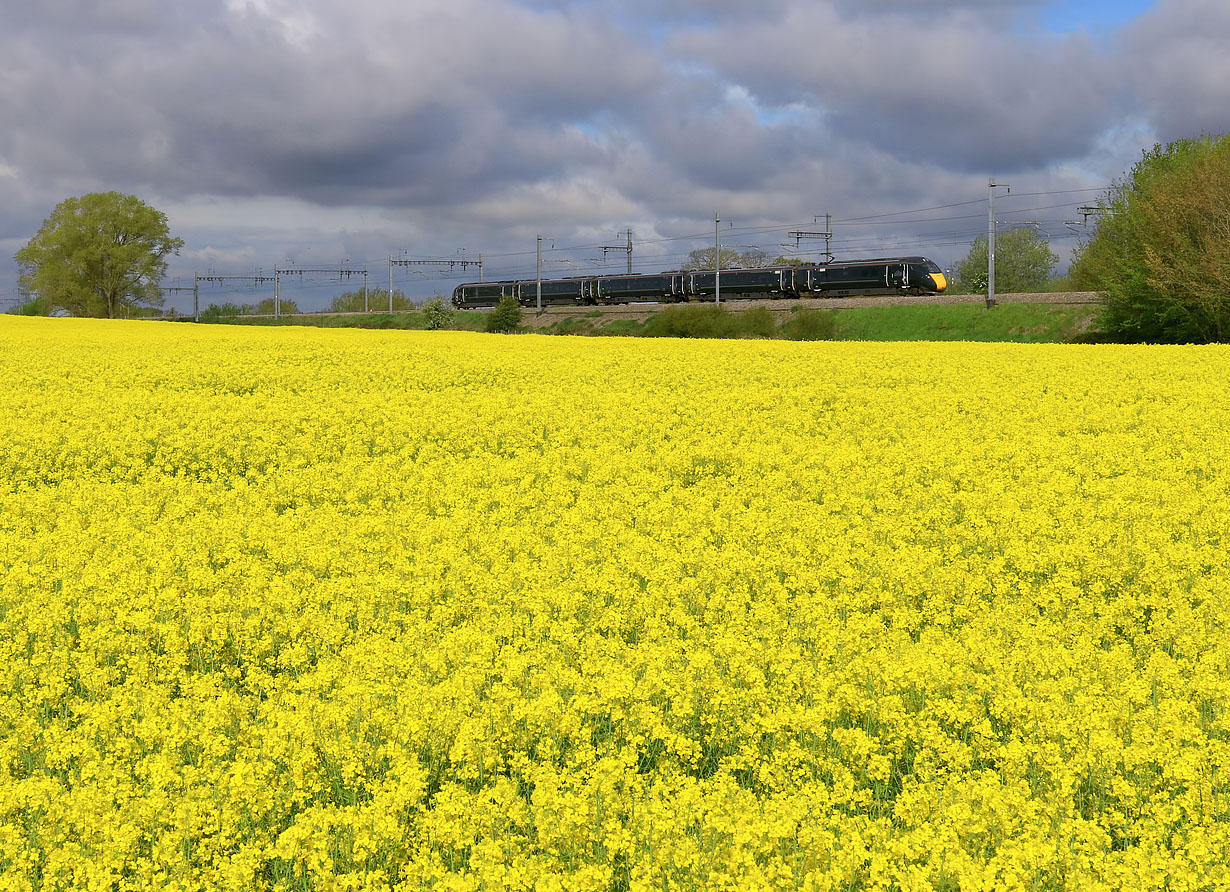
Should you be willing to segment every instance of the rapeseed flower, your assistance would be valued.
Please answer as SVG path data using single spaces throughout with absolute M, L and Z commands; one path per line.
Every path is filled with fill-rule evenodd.
M 638 341 L 2 318 L 0 334 L 0 889 L 901 889 L 1214 889 L 1230 883 L 1230 608 L 1223 594 L 1230 579 L 1230 351 L 1220 347 L 1159 347 Z

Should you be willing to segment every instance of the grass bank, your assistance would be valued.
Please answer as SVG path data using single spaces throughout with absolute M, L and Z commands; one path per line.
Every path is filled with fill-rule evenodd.
M 600 336 L 741 337 L 883 341 L 968 341 L 1038 343 L 1066 343 L 1097 339 L 1095 304 L 1003 303 L 990 310 L 979 304 L 939 305 L 898 305 L 774 314 L 760 308 L 733 311 L 708 305 L 668 306 L 642 320 L 606 314 L 599 307 L 584 316 L 567 316 L 535 330 L 540 333 L 565 335 Z M 422 330 L 428 328 L 424 314 L 415 312 L 338 315 L 298 315 L 281 317 L 227 317 L 220 323 L 268 326 L 303 325 L 315 327 Z M 485 326 L 485 313 L 454 312 L 449 329 L 482 331 Z M 816 316 L 831 317 L 831 324 L 816 324 Z
M 836 310 L 838 337 L 845 340 L 890 341 L 969 341 L 1035 343 L 1064 343 L 1081 341 L 1095 333 L 1097 304 L 1004 303 L 989 309 L 977 304 L 891 306 Z
M 1068 343 L 1097 338 L 1096 319 L 1097 305 L 1089 304 L 1009 303 L 990 308 L 975 304 L 888 306 L 812 311 L 832 318 L 831 338 L 841 340 L 886 341 L 968 341 L 1034 343 Z M 710 317 L 715 315 L 712 305 L 704 314 L 696 312 L 693 326 L 678 318 L 680 308 L 668 308 L 644 320 L 608 317 L 596 311 L 585 317 L 569 316 L 538 330 L 545 333 L 579 335 L 734 337 L 771 337 L 805 339 L 827 339 L 815 333 L 826 326 L 799 325 L 800 314 L 780 315 L 767 326 L 762 314 L 744 321 L 739 317 L 752 317 L 757 311 L 732 312 L 725 328 Z M 683 308 L 685 317 L 702 308 Z

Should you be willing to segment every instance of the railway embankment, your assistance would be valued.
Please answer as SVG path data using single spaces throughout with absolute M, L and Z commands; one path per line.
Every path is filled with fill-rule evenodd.
M 785 319 L 797 307 L 817 308 L 834 310 L 894 306 L 959 305 L 980 305 L 985 303 L 986 294 L 939 294 L 916 296 L 870 296 L 835 298 L 732 300 L 722 302 L 732 313 L 762 306 Z M 533 329 L 552 327 L 567 318 L 600 319 L 608 323 L 620 320 L 643 322 L 669 304 L 636 304 L 596 306 L 545 306 L 540 314 L 533 307 L 523 311 L 522 326 Z M 1053 293 L 1008 293 L 995 295 L 997 303 L 1070 304 L 1091 304 L 1097 301 L 1097 292 L 1057 292 Z

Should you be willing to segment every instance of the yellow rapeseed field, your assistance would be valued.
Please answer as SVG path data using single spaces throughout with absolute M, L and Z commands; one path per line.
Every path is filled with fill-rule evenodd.
M 0 317 L 0 890 L 988 890 L 1221 890 L 1230 885 L 1230 353 L 1228 348 L 676 341 L 251 328 Z

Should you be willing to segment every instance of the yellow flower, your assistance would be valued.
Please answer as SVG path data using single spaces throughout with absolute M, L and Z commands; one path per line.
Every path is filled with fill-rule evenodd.
M 1230 349 L 657 341 L 251 328 L 1 317 L 0 342 L 0 889 L 657 889 L 1207 889 L 1230 885 L 1230 644 L 1227 640 L 1230 507 Z

